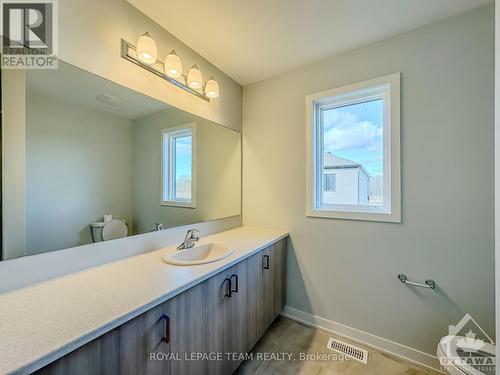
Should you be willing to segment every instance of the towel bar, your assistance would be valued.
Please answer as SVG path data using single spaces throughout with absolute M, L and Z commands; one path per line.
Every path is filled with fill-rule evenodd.
M 424 284 L 411 281 L 409 281 L 406 275 L 401 273 L 402 274 L 398 274 L 398 278 L 401 282 L 405 284 L 410 285 L 427 288 L 431 289 L 435 289 L 436 287 L 436 282 L 430 279 L 425 280 Z

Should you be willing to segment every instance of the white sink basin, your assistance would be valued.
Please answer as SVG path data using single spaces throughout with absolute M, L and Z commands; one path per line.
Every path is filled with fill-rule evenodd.
M 234 252 L 229 245 L 222 243 L 208 243 L 204 244 L 199 244 L 189 249 L 181 250 L 168 251 L 163 255 L 162 260 L 168 264 L 177 265 L 195 265 L 209 263 L 221 260 L 229 256 Z

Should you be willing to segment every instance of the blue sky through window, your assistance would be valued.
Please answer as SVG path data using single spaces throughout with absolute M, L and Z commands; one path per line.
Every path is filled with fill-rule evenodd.
M 324 111 L 323 113 L 324 127 L 324 147 L 325 151 L 349 160 L 361 163 L 371 176 L 381 176 L 383 172 L 383 102 L 381 99 L 362 103 L 350 105 Z
M 176 180 L 181 176 L 187 176 L 191 177 L 192 157 L 192 136 L 186 136 L 182 137 L 177 137 L 175 140 L 175 144 L 176 156 L 175 160 Z

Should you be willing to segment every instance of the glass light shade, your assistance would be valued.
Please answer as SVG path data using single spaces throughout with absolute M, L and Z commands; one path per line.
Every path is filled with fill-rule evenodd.
M 152 38 L 151 38 L 150 34 L 146 32 L 146 33 L 141 36 L 138 40 L 136 49 L 138 58 L 143 62 L 150 65 L 156 62 L 157 58 L 157 48 L 156 44 Z
M 198 89 L 202 87 L 202 76 L 201 72 L 196 65 L 193 65 L 189 70 L 187 77 L 187 84 L 190 88 L 194 89 Z
M 182 76 L 182 63 L 180 59 L 175 52 L 175 50 L 173 50 L 165 59 L 164 67 L 166 75 L 172 78 L 177 78 Z
M 219 95 L 219 86 L 216 80 L 212 77 L 207 81 L 207 82 L 205 86 L 205 95 L 210 98 L 217 98 Z

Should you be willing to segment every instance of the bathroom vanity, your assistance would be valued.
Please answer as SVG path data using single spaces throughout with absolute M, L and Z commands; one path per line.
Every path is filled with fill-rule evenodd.
M 234 251 L 232 255 L 213 263 L 191 266 L 176 266 L 163 263 L 162 256 L 173 248 L 158 250 L 122 260 L 0 296 L 0 304 L 10 318 L 0 323 L 0 329 L 5 330 L 0 342 L 0 372 L 25 374 L 34 372 L 42 374 L 231 374 L 244 359 L 240 354 L 248 352 L 263 334 L 284 306 L 284 282 L 287 233 L 275 230 L 242 227 L 201 238 L 200 244 L 211 242 L 228 244 Z M 21 319 L 20 310 L 38 311 Z

